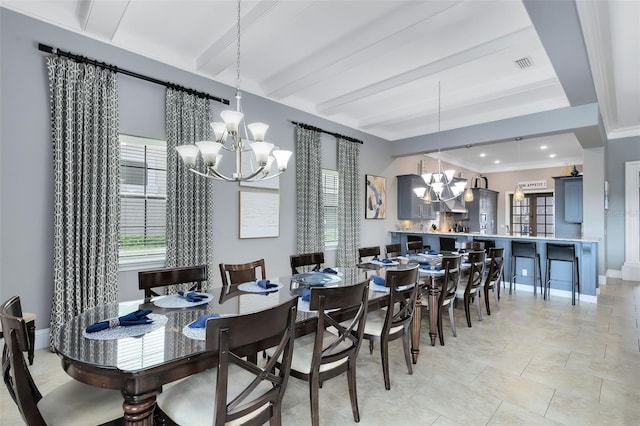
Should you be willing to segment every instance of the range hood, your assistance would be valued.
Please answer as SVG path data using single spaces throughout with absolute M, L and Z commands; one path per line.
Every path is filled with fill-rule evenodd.
M 461 213 L 465 214 L 469 212 L 459 198 L 456 198 L 451 200 L 445 201 L 440 201 L 440 211 L 442 212 Z

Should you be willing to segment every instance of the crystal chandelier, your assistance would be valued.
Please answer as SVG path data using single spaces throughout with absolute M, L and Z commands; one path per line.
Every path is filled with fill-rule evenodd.
M 432 173 L 426 173 L 421 175 L 424 181 L 427 186 L 414 188 L 415 194 L 427 204 L 433 201 L 449 201 L 455 199 L 464 193 L 464 200 L 468 202 L 473 201 L 473 193 L 470 188 L 466 188 L 467 180 L 463 178 L 461 173 L 457 178 L 455 175 L 455 170 L 451 169 L 443 170 L 439 152 L 438 151 L 437 167 L 436 171 Z M 441 116 L 441 90 L 439 81 L 438 88 L 438 134 L 440 134 Z
M 261 181 L 271 179 L 280 175 L 285 171 L 292 152 L 287 150 L 281 150 L 265 140 L 265 135 L 269 126 L 264 123 L 252 123 L 247 126 L 253 138 L 242 137 L 240 130 L 244 115 L 241 109 L 240 71 L 240 0 L 237 1 L 237 44 L 236 67 L 236 109 L 223 111 L 220 115 L 223 121 L 210 123 L 215 137 L 215 141 L 202 141 L 192 144 L 177 146 L 176 149 L 180 155 L 186 167 L 192 172 L 206 178 L 227 181 Z M 225 175 L 219 171 L 223 151 L 229 151 L 235 154 L 236 171 L 230 176 Z M 245 173 L 242 168 L 244 155 L 250 155 L 253 151 L 253 159 L 251 159 L 251 170 Z M 201 155 L 205 167 L 204 171 L 196 170 L 197 154 Z M 271 167 L 275 160 L 278 171 L 272 174 Z M 247 135 L 246 127 L 243 134 Z

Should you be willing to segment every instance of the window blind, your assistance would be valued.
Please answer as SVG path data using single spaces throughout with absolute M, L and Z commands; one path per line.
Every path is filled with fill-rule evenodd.
M 322 184 L 324 207 L 325 233 L 325 243 L 333 244 L 337 244 L 338 240 L 338 181 L 339 177 L 337 171 L 322 169 Z

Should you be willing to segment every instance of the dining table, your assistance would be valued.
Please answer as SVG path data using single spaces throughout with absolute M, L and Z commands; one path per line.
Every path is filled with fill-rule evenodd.
M 316 315 L 300 297 L 305 288 L 352 285 L 371 278 L 374 270 L 367 271 L 360 268 L 335 268 L 335 274 L 299 275 L 275 277 L 269 282 L 276 286 L 267 290 L 257 286 L 256 282 L 209 288 L 203 291 L 207 298 L 198 302 L 189 302 L 175 294 L 97 306 L 79 314 L 64 324 L 54 340 L 54 347 L 61 360 L 64 371 L 74 379 L 93 386 L 118 390 L 122 393 L 124 422 L 128 425 L 153 425 L 156 398 L 164 386 L 188 376 L 216 366 L 216 355 L 205 350 L 205 328 L 194 329 L 187 326 L 205 314 L 230 315 L 242 315 L 276 306 L 293 298 L 298 298 L 298 309 L 296 325 L 296 336 L 312 332 Z M 109 319 L 120 317 L 140 309 L 149 309 L 152 323 L 126 327 L 118 326 L 93 333 L 85 331 L 88 326 Z M 389 292 L 369 286 L 369 305 L 373 310 L 383 306 Z M 241 356 L 257 356 L 255 351 L 249 346 Z M 415 344 L 416 361 L 419 348 L 419 339 Z M 317 277 L 323 275 L 326 282 L 318 283 Z

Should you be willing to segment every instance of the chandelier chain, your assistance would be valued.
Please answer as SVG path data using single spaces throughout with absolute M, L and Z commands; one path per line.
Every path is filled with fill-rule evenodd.
M 240 61 L 241 39 L 240 35 L 241 33 L 241 4 L 240 0 L 238 0 L 237 5 L 237 37 L 236 68 L 236 87 L 239 88 L 240 86 Z

